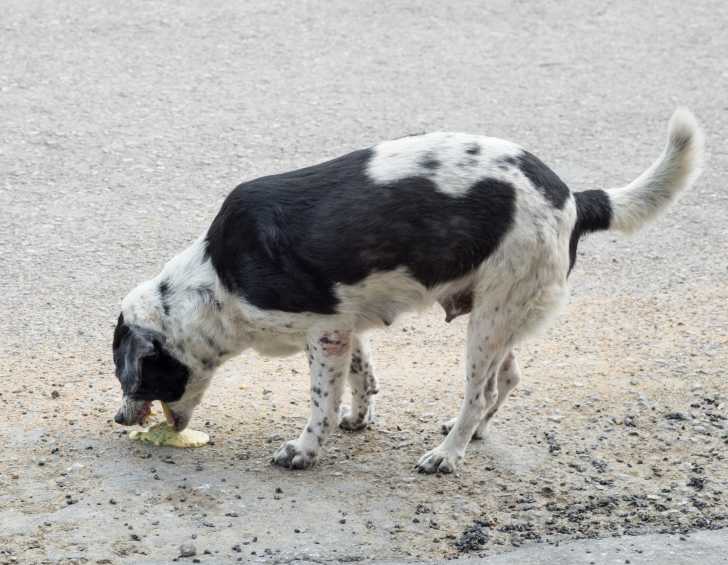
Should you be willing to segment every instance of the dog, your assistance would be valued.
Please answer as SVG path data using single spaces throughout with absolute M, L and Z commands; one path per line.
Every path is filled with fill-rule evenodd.
M 461 133 L 431 133 L 390 140 L 311 167 L 243 182 L 230 193 L 206 233 L 166 264 L 158 276 L 139 285 L 123 299 L 113 341 L 113 356 L 124 399 L 114 421 L 127 426 L 142 422 L 155 399 L 168 403 L 177 430 L 185 429 L 218 367 L 249 347 L 265 355 L 288 355 L 305 350 L 311 370 L 311 414 L 299 438 L 283 443 L 273 456 L 273 463 L 293 470 L 313 466 L 334 426 L 360 431 L 372 421 L 377 384 L 365 331 L 389 325 L 402 313 L 441 304 L 448 320 L 468 314 L 465 393 L 459 414 L 446 426 L 447 435 L 440 445 L 423 455 L 415 467 L 422 473 L 451 473 L 459 467 L 471 438 L 484 436 L 487 425 L 521 377 L 513 347 L 551 319 L 568 296 L 568 275 L 574 267 L 579 239 L 600 229 L 632 232 L 660 213 L 699 176 L 703 149 L 702 131 L 688 109 L 677 109 L 670 120 L 667 143 L 660 157 L 639 178 L 620 188 L 572 192 L 556 174 L 531 153 L 510 141 Z M 351 389 L 351 406 L 340 406 L 346 381 Z

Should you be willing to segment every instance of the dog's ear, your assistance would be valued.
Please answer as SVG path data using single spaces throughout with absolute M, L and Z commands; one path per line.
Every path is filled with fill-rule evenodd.
M 144 359 L 155 355 L 155 347 L 153 337 L 151 333 L 135 326 L 126 324 L 120 314 L 115 331 L 113 342 L 113 356 L 116 369 L 116 375 L 121 384 L 124 395 L 132 395 L 139 389 L 142 379 L 142 363 Z
M 155 345 L 156 350 L 154 355 L 146 356 L 142 359 L 142 376 L 139 384 L 135 391 L 136 397 L 146 400 L 160 400 L 164 402 L 176 402 L 184 395 L 190 372 L 188 367 L 176 359 L 157 341 Z

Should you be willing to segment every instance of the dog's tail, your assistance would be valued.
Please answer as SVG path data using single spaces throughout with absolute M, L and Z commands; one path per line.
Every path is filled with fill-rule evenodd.
M 611 229 L 629 233 L 633 232 L 665 210 L 681 191 L 691 186 L 700 173 L 703 156 L 703 134 L 693 114 L 685 108 L 677 108 L 669 122 L 667 143 L 660 157 L 645 171 L 631 183 L 623 187 L 604 190 L 592 190 L 574 193 L 578 215 L 571 240 L 575 244 L 581 235 L 594 231 Z

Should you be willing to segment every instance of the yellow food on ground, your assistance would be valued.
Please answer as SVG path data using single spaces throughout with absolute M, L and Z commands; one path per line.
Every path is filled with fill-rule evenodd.
M 133 430 L 129 434 L 130 439 L 152 444 L 158 446 L 168 446 L 182 448 L 190 448 L 201 447 L 205 445 L 209 442 L 209 436 L 204 432 L 187 429 L 180 432 L 174 431 L 174 418 L 172 412 L 165 403 L 160 401 L 167 422 L 158 423 L 142 430 Z
M 188 448 L 201 447 L 205 445 L 209 442 L 209 436 L 204 432 L 187 429 L 177 433 L 167 422 L 161 422 L 143 430 L 135 430 L 128 433 L 131 439 L 159 446 L 168 446 L 182 448 Z

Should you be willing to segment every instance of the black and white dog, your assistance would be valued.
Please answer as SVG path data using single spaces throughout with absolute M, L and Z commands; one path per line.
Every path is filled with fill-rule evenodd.
M 239 185 L 227 198 L 206 234 L 170 261 L 156 278 L 140 284 L 123 300 L 113 345 L 116 373 L 123 390 L 123 404 L 114 420 L 128 426 L 142 421 L 152 400 L 162 400 L 171 408 L 178 430 L 186 427 L 219 365 L 250 347 L 265 355 L 287 355 L 305 349 L 311 370 L 311 415 L 299 438 L 284 443 L 273 455 L 274 464 L 297 469 L 312 466 L 334 426 L 356 431 L 370 423 L 377 386 L 364 331 L 391 324 L 399 314 L 441 303 L 449 319 L 469 313 L 465 396 L 459 414 L 448 426 L 449 433 L 442 443 L 419 460 L 418 469 L 427 473 L 455 471 L 471 438 L 482 436 L 488 423 L 520 378 L 513 347 L 551 317 L 568 296 L 567 276 L 574 265 L 579 238 L 590 232 L 612 229 L 630 233 L 658 214 L 698 176 L 702 157 L 702 133 L 690 111 L 679 108 L 670 121 L 667 146 L 650 168 L 625 187 L 574 193 L 535 156 L 509 141 L 460 133 L 434 133 L 391 140 L 309 168 L 256 179 Z M 352 395 L 351 407 L 340 407 L 344 383 L 348 380 Z

